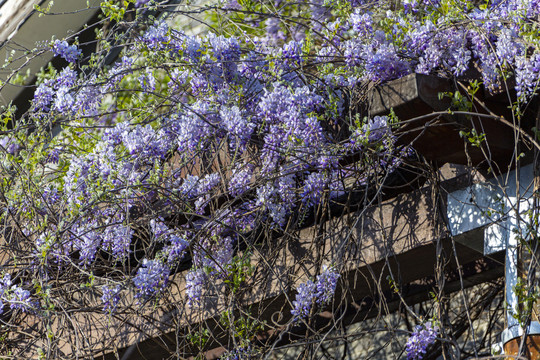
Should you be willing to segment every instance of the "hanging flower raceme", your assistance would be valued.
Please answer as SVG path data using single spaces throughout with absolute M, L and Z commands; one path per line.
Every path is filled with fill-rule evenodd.
M 186 288 L 187 304 L 190 306 L 200 304 L 207 279 L 207 276 L 202 268 L 191 270 L 187 273 L 185 280 L 186 280 Z
M 298 286 L 296 298 L 293 302 L 293 308 L 291 312 L 295 320 L 304 319 L 310 315 L 312 307 L 316 303 L 321 306 L 327 305 L 332 300 L 340 275 L 334 267 L 327 267 L 325 266 L 322 273 L 317 276 L 316 283 L 310 280 Z
M 133 283 L 138 290 L 137 297 L 144 299 L 148 299 L 156 295 L 165 289 L 167 285 L 170 272 L 170 269 L 163 263 L 157 260 L 152 260 L 144 259 L 142 265 L 139 269 L 136 276 L 133 279 Z
M 69 45 L 66 40 L 60 41 L 62 40 L 56 40 L 53 44 L 53 51 L 56 56 L 60 56 L 67 61 L 72 63 L 76 62 L 82 53 L 82 51 L 78 49 L 76 45 Z
M 103 311 L 107 313 L 111 313 L 115 311 L 119 301 L 120 301 L 120 293 L 121 287 L 118 285 L 114 287 L 110 287 L 105 284 L 102 288 L 102 295 L 101 299 L 103 303 Z
M 12 284 L 11 274 L 4 274 L 2 278 L 0 278 L 0 314 L 3 313 L 4 307 L 7 303 L 11 309 L 18 309 L 25 312 L 29 312 L 37 309 L 38 303 L 34 301 L 32 301 L 30 291 L 24 289 L 20 286 Z
M 406 346 L 407 356 L 408 360 L 422 359 L 423 355 L 426 353 L 426 349 L 435 341 L 438 333 L 438 328 L 433 326 L 431 322 L 429 322 L 423 325 L 418 325 L 415 330 L 411 335 L 407 342 Z

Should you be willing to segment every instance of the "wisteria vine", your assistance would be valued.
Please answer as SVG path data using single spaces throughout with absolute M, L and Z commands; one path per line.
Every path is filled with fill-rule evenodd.
M 0 310 L 13 318 L 25 314 L 50 321 L 62 311 L 68 312 L 76 305 L 62 302 L 62 286 L 52 288 L 55 281 L 89 295 L 81 306 L 113 318 L 156 309 L 169 298 L 181 303 L 193 321 L 227 303 L 228 317 L 250 299 L 249 288 L 274 261 L 260 261 L 261 253 L 271 253 L 278 238 L 329 217 L 324 210 L 347 202 L 351 193 L 364 191 L 396 173 L 405 161 L 416 158 L 414 147 L 398 143 L 395 133 L 400 120 L 391 115 L 362 117 L 350 109 L 354 92 L 368 84 L 376 85 L 416 73 L 452 79 L 479 79 L 487 93 L 501 91 L 513 78 L 516 113 L 535 96 L 540 78 L 539 0 L 507 0 L 476 3 L 464 0 L 404 1 L 399 7 L 388 1 L 316 0 L 309 3 L 285 1 L 222 1 L 201 8 L 207 23 L 223 24 L 223 30 L 210 26 L 199 36 L 181 26 L 182 11 L 155 19 L 147 13 L 161 6 L 155 1 L 131 0 L 107 7 L 106 21 L 122 15 L 131 25 L 129 32 L 115 34 L 121 51 L 115 63 L 104 64 L 114 32 L 95 40 L 103 46 L 87 58 L 74 38 L 58 39 L 35 51 L 48 51 L 68 63 L 64 68 L 44 70 L 38 77 L 29 111 L 14 123 L 6 123 L 0 144 L 4 176 L 2 187 L 2 220 L 18 247 L 4 250 L 10 257 L 0 269 Z M 318 264 L 305 273 L 291 266 L 289 284 L 277 286 L 288 298 L 283 323 L 271 329 L 277 333 L 304 324 L 331 305 L 347 261 L 336 252 L 318 257 Z M 261 354 L 254 336 L 266 326 L 247 319 L 225 320 L 236 346 L 229 345 L 229 358 L 242 358 L 241 353 Z M 408 359 L 421 358 L 429 344 L 436 341 L 437 328 L 419 327 L 406 344 Z M 202 351 L 206 345 L 201 334 L 185 336 Z

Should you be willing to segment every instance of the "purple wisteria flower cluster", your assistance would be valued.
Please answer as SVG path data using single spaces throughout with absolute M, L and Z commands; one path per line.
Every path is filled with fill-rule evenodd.
M 302 195 L 302 202 L 314 205 L 318 205 L 323 198 L 324 189 L 328 187 L 328 177 L 325 173 L 319 172 L 314 172 L 308 175 L 304 183 L 304 187 Z
M 8 136 L 4 136 L 0 137 L 0 147 L 2 148 L 8 153 L 12 155 L 16 154 L 19 150 L 21 146 L 19 142 L 15 138 Z
M 120 260 L 124 259 L 129 255 L 130 251 L 130 247 L 134 231 L 128 227 L 124 225 L 120 224 L 115 224 L 107 227 L 102 236 L 103 245 L 101 246 L 108 248 L 111 252 L 114 258 Z
M 253 167 L 250 163 L 244 167 L 237 167 L 233 169 L 229 184 L 229 192 L 234 196 L 239 196 L 246 192 L 249 188 L 251 183 L 251 179 L 253 174 Z
M 193 250 L 193 268 L 187 272 L 185 277 L 186 285 L 186 290 L 187 306 L 201 306 L 205 292 L 206 292 L 229 277 L 231 268 L 230 266 L 235 260 L 234 256 L 235 244 L 235 238 L 231 236 L 212 235 L 200 240 Z M 215 227 L 209 231 L 215 234 L 223 230 L 224 224 L 218 220 L 214 223 Z
M 68 67 L 65 67 L 54 80 L 50 79 L 45 81 L 37 87 L 34 96 L 34 106 L 36 110 L 47 111 L 52 110 L 60 112 L 71 112 L 75 99 L 70 89 L 75 85 L 77 79 L 77 75 L 75 71 Z
M 67 41 L 63 40 L 56 40 L 53 44 L 53 51 L 56 56 L 60 56 L 67 61 L 72 63 L 76 62 L 82 53 L 81 49 L 78 49 L 76 45 L 69 45 Z
M 121 287 L 118 285 L 114 287 L 110 287 L 105 284 L 102 288 L 102 295 L 101 299 L 103 303 L 103 312 L 110 313 L 115 312 L 117 306 L 120 300 L 120 295 Z
M 138 298 L 149 299 L 158 294 L 166 288 L 169 280 L 170 271 L 168 267 L 160 261 L 144 259 L 141 266 L 138 270 L 137 273 L 133 279 L 133 283 L 138 290 L 137 295 Z
M 205 286 L 207 280 L 207 276 L 202 268 L 197 269 L 189 271 L 186 276 L 186 289 L 187 305 L 193 305 L 200 304 L 202 300 L 202 297 Z
M 168 266 L 172 266 L 177 262 L 183 259 L 190 244 L 188 240 L 183 236 L 178 235 L 163 222 L 163 219 L 152 219 L 150 222 L 150 226 L 156 240 L 156 242 L 161 242 L 166 244 L 162 251 L 163 255 L 167 262 Z
M 68 66 L 61 71 L 55 78 L 43 81 L 35 90 L 33 102 L 34 111 L 41 112 L 40 116 L 43 117 L 48 113 L 59 114 L 66 116 L 71 116 L 77 114 L 89 116 L 95 115 L 105 93 L 109 86 L 102 86 L 103 90 L 98 86 L 91 84 L 95 79 L 89 80 L 78 80 L 77 76 L 77 72 Z
M 296 320 L 307 318 L 310 314 L 313 306 L 315 303 L 321 306 L 325 305 L 331 302 L 340 276 L 336 269 L 332 267 L 325 267 L 320 275 L 318 275 L 316 281 L 314 282 L 310 280 L 298 286 L 296 298 L 293 302 L 293 309 L 290 311 Z
M 382 139 L 386 135 L 390 134 L 390 129 L 388 121 L 388 117 L 384 116 L 375 116 L 373 119 L 369 119 L 366 124 L 363 125 L 361 131 L 364 138 L 370 143 L 376 142 Z
M 17 309 L 21 310 L 25 312 L 30 312 L 36 310 L 37 306 L 36 302 L 31 299 L 30 291 L 24 289 L 20 286 L 13 284 L 10 274 L 4 274 L 2 278 L 0 278 L 0 314 L 3 313 L 5 304 L 9 304 L 10 309 Z
M 517 60 L 516 67 L 516 90 L 520 101 L 524 101 L 530 98 L 537 90 L 540 83 L 540 54 L 535 54 L 530 57 L 522 57 Z
M 60 247 L 59 251 L 63 254 L 67 254 L 72 250 L 76 250 L 78 254 L 80 265 L 89 266 L 95 261 L 98 252 L 102 251 L 110 255 L 112 260 L 116 262 L 123 262 L 130 254 L 134 230 L 122 223 L 125 221 L 122 217 L 110 217 L 107 211 L 98 211 L 93 218 L 86 219 L 86 222 L 78 222 L 72 225 L 70 233 L 64 234 L 60 241 L 50 240 L 54 242 L 55 247 Z M 60 199 L 56 189 L 44 191 L 43 197 L 47 202 L 48 208 L 53 208 L 59 203 Z M 42 240 L 44 246 L 49 246 L 48 241 Z
M 438 332 L 438 328 L 433 326 L 429 321 L 423 325 L 417 325 L 415 331 L 411 335 L 406 344 L 407 358 L 409 360 L 421 359 L 425 353 L 428 346 L 435 342 Z

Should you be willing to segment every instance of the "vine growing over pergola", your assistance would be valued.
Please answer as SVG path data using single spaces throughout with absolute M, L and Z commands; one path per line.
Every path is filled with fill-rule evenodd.
M 224 358 L 266 358 L 296 346 L 298 358 L 320 357 L 328 342 L 347 343 L 364 335 L 347 331 L 349 307 L 363 300 L 356 298 L 352 270 L 362 263 L 362 234 L 352 230 L 383 215 L 372 210 L 394 196 L 424 187 L 432 189 L 431 198 L 439 241 L 445 234 L 441 218 L 440 164 L 416 148 L 423 130 L 406 128 L 423 117 L 426 130 L 444 118 L 503 122 L 515 136 L 516 149 L 503 163 L 495 161 L 489 137 L 482 128 L 462 129 L 459 147 L 475 152 L 467 170 L 500 174 L 519 164 L 522 151 L 538 148 L 537 134 L 529 125 L 540 77 L 539 0 L 464 1 L 460 0 L 392 1 L 314 0 L 309 2 L 236 0 L 173 5 L 158 0 L 102 1 L 100 19 L 87 30 L 95 32 L 95 41 L 82 44 L 77 36 L 40 43 L 25 56 L 54 52 L 57 67 L 46 67 L 28 87 L 35 89 L 30 109 L 18 118 L 12 105 L 3 109 L 0 145 L 1 181 L 0 350 L 7 359 L 29 354 L 49 358 L 87 358 L 117 351 L 139 341 L 173 333 L 175 348 L 168 346 L 171 359 L 202 356 L 219 347 Z M 490 341 L 473 337 L 466 351 L 460 337 L 501 292 L 500 280 L 482 288 L 480 299 L 465 299 L 464 311 L 452 318 L 444 286 L 455 254 L 437 246 L 432 297 L 424 311 L 403 298 L 402 274 L 371 272 L 373 310 L 381 316 L 389 313 L 388 287 L 406 321 L 408 329 L 390 329 L 409 359 L 443 355 L 457 359 L 462 350 L 476 356 L 486 353 Z M 436 94 L 443 108 L 410 120 L 393 111 L 374 115 L 369 95 L 373 89 L 418 73 L 455 85 L 452 91 Z M 478 103 L 480 93 L 506 95 L 509 107 L 503 115 Z M 53 19 L 55 7 L 36 10 Z M 535 284 L 529 283 L 522 292 L 534 297 Z

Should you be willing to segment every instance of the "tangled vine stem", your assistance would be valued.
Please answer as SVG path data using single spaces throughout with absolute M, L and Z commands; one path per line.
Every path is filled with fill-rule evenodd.
M 538 148 L 538 129 L 533 127 L 538 105 L 536 94 L 540 75 L 539 0 L 497 0 L 480 3 L 462 0 L 403 1 L 315 0 L 308 2 L 286 0 L 189 2 L 146 0 L 108 0 L 101 3 L 98 17 L 74 37 L 49 39 L 27 53 L 54 55 L 54 61 L 33 78 L 24 76 L 17 51 L 7 60 L 6 69 L 13 69 L 2 89 L 15 84 L 34 90 L 32 99 L 3 107 L 0 143 L 2 240 L 0 246 L 0 353 L 6 358 L 130 358 L 136 350 L 155 358 L 221 357 L 226 358 L 359 358 L 363 357 L 456 358 L 487 355 L 502 324 L 501 266 L 498 258 L 487 258 L 456 243 L 446 228 L 444 206 L 449 191 L 528 160 L 527 146 Z M 442 91 L 418 87 L 421 76 L 425 84 L 446 84 Z M 536 233 L 536 213 L 528 217 L 529 233 Z M 394 84 L 403 78 L 416 86 L 400 89 Z M 54 7 L 37 10 L 54 20 Z M 534 252 L 530 265 L 534 271 L 536 260 Z M 378 100 L 381 89 L 390 90 Z

